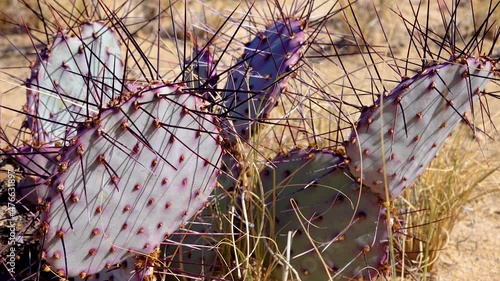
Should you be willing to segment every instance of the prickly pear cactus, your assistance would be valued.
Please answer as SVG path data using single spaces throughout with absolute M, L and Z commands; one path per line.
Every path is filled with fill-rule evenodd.
M 387 262 L 386 246 L 388 242 L 388 233 L 385 209 L 381 206 L 379 197 L 365 187 L 361 188 L 349 172 L 343 157 L 330 151 L 308 150 L 297 150 L 285 155 L 279 155 L 261 173 L 262 184 L 266 193 L 266 206 L 276 222 L 268 227 L 271 235 L 275 235 L 280 252 L 286 256 L 287 236 L 291 232 L 290 264 L 300 276 L 294 276 L 291 270 L 289 276 L 295 279 L 299 277 L 303 280 L 336 280 L 366 280 L 375 277 L 379 269 L 383 268 Z M 283 280 L 284 265 L 273 271 L 278 280 Z
M 256 34 L 255 38 L 245 46 L 244 54 L 229 75 L 227 84 L 223 94 L 223 112 L 228 116 L 225 125 L 225 137 L 229 138 L 229 143 L 236 143 L 237 136 L 247 141 L 251 135 L 250 130 L 254 131 L 258 129 L 254 124 L 268 115 L 278 102 L 280 94 L 283 90 L 292 68 L 299 60 L 301 55 L 300 50 L 304 43 L 305 33 L 304 35 L 305 22 L 298 19 L 288 18 L 283 20 L 278 20 L 266 28 L 264 32 Z M 232 125 L 227 124 L 232 121 Z
M 389 196 L 391 200 L 399 196 L 407 187 L 411 186 L 418 177 L 426 168 L 442 146 L 445 140 L 461 120 L 469 121 L 467 113 L 474 108 L 474 102 L 478 100 L 487 82 L 492 78 L 495 68 L 494 62 L 484 58 L 476 59 L 472 57 L 468 57 L 431 66 L 421 73 L 410 79 L 404 81 L 389 94 L 380 99 L 371 107 L 365 110 L 361 115 L 346 145 L 346 153 L 350 159 L 349 166 L 351 173 L 364 185 L 368 186 L 376 193 L 385 198 L 385 185 L 389 190 Z
M 64 31 L 56 35 L 50 48 L 41 52 L 36 62 L 32 68 L 32 74 L 27 83 L 27 103 L 25 107 L 28 127 L 32 132 L 34 140 L 44 143 L 68 140 L 74 136 L 76 121 L 80 121 L 96 112 L 112 98 L 121 95 L 124 72 L 124 67 L 121 58 L 120 45 L 113 31 L 100 22 L 85 23 L 71 31 Z
M 211 116 L 203 114 L 202 101 L 194 95 L 183 93 L 179 86 L 157 83 L 138 88 L 137 93 L 125 93 L 122 99 L 113 100 L 106 109 L 85 122 L 79 124 L 79 129 L 68 145 L 55 157 L 58 162 L 57 172 L 38 189 L 38 194 L 44 202 L 40 218 L 44 257 L 57 273 L 63 276 L 87 276 L 119 262 L 135 253 L 151 253 L 163 239 L 184 224 L 199 210 L 205 206 L 208 197 L 215 187 L 221 153 L 218 138 L 218 130 Z

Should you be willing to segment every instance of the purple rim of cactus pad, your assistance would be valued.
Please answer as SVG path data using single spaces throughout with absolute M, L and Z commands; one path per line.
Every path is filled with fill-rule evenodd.
M 218 78 L 214 58 L 208 47 L 201 48 L 195 46 L 193 49 L 192 60 L 188 60 L 186 63 L 187 67 L 186 72 L 186 81 L 190 82 L 189 87 L 199 91 L 199 95 L 204 99 L 210 103 L 214 103 L 216 94 L 214 89 L 216 88 Z
M 79 276 L 74 278 L 74 281 L 90 280 L 95 281 L 135 281 L 152 280 L 156 279 L 145 279 L 153 275 L 153 267 L 149 266 L 139 269 L 136 265 L 138 261 L 136 257 L 132 256 L 117 264 L 105 269 L 97 273 L 90 275 L 83 274 Z M 152 260 L 152 258 L 145 257 L 141 258 L 147 262 Z
M 31 76 L 27 82 L 27 103 L 25 107 L 27 115 L 27 125 L 33 135 L 34 140 L 45 143 L 69 140 L 76 131 L 74 127 L 77 121 L 81 121 L 96 112 L 112 98 L 119 95 L 122 89 L 124 70 L 121 54 L 120 45 L 113 31 L 100 22 L 83 23 L 77 30 L 65 31 L 56 35 L 49 50 L 42 51 L 33 67 Z
M 223 94 L 224 112 L 227 114 L 224 127 L 224 137 L 229 139 L 229 143 L 235 143 L 238 136 L 245 140 L 250 138 L 250 129 L 254 130 L 258 128 L 252 125 L 265 118 L 277 104 L 279 97 L 292 70 L 291 68 L 299 61 L 301 55 L 300 50 L 304 43 L 305 36 L 304 31 L 306 22 L 296 19 L 289 18 L 284 20 L 278 20 L 266 28 L 264 32 L 258 34 L 246 47 L 242 58 L 230 73 L 226 87 Z M 228 123 L 232 122 L 232 126 Z
M 55 158 L 60 150 L 60 147 L 45 145 L 37 148 L 27 145 L 4 152 L 4 155 L 8 156 L 16 162 L 18 167 L 21 167 L 23 177 L 20 181 L 17 188 L 18 192 L 22 197 L 22 199 L 34 205 L 40 204 L 42 201 L 38 194 L 42 189 L 46 188 L 44 184 L 47 178 L 48 178 L 57 170 L 57 162 Z
M 390 200 L 394 200 L 422 174 L 441 148 L 444 142 L 461 120 L 469 121 L 467 113 L 473 109 L 474 102 L 478 100 L 487 82 L 492 78 L 495 67 L 493 62 L 483 58 L 477 59 L 470 57 L 434 65 L 410 79 L 404 81 L 389 94 L 383 97 L 383 103 L 379 100 L 371 107 L 365 110 L 361 115 L 346 145 L 346 152 L 350 160 L 349 165 L 350 171 L 358 180 L 385 199 L 385 185 L 389 188 Z M 381 139 L 381 131 L 383 135 L 383 143 Z M 387 182 L 383 179 L 385 174 Z
M 379 197 L 368 189 L 361 187 L 350 174 L 342 156 L 327 150 L 295 150 L 287 154 L 278 155 L 261 173 L 262 184 L 266 193 L 266 204 L 269 212 L 275 219 L 271 235 L 275 235 L 277 244 L 281 253 L 286 253 L 288 232 L 292 232 L 290 262 L 302 280 L 329 280 L 328 271 L 334 280 L 373 279 L 387 263 L 388 255 L 386 248 L 388 244 L 388 229 L 385 208 L 381 206 Z M 273 270 L 279 281 L 284 268 Z M 307 231 L 321 255 L 316 252 L 306 232 Z M 328 268 L 324 267 L 322 259 Z
M 189 93 L 184 93 L 179 86 L 159 83 L 146 86 L 138 92 L 124 94 L 121 100 L 113 100 L 107 108 L 80 125 L 77 133 L 69 145 L 62 148 L 58 156 L 58 170 L 47 184 L 49 188 L 45 194 L 40 194 L 45 200 L 40 218 L 42 234 L 44 238 L 42 251 L 47 261 L 59 275 L 73 276 L 93 274 L 135 253 L 146 254 L 151 253 L 163 239 L 184 224 L 205 205 L 209 196 L 216 185 L 221 153 L 218 136 L 219 132 L 213 116 L 204 112 L 202 100 Z

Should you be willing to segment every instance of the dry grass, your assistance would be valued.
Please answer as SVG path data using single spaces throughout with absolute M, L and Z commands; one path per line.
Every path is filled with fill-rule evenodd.
M 497 155 L 488 150 L 484 152 L 472 136 L 470 129 L 465 126 L 461 126 L 454 135 L 449 139 L 439 155 L 411 189 L 407 190 L 399 202 L 399 207 L 402 212 L 400 218 L 403 222 L 400 231 L 403 235 L 401 239 L 401 250 L 406 257 L 402 274 L 422 276 L 425 281 L 428 273 L 432 271 L 439 257 L 441 251 L 446 248 L 451 232 L 457 221 L 463 219 L 465 208 L 471 202 L 483 196 L 487 196 L 500 190 L 497 186 L 490 186 L 482 183 L 492 174 L 500 168 L 500 160 Z

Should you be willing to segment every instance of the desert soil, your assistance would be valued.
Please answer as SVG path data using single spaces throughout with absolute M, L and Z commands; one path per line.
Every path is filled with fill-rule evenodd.
M 500 268 L 500 192 L 487 195 L 479 199 L 466 203 L 463 207 L 463 215 L 450 234 L 450 240 L 441 255 L 436 269 L 435 280 L 499 280 Z M 497 131 L 493 136 L 495 139 L 489 142 L 484 146 L 485 152 L 496 156 L 496 161 L 491 165 L 498 168 L 500 156 L 500 135 Z M 497 170 L 481 185 L 485 187 L 500 188 L 500 170 Z M 496 100 L 492 109 L 494 124 L 500 124 L 500 101 Z

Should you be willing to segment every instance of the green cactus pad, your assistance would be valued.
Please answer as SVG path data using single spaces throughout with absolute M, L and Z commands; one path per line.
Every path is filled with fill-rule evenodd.
M 164 244 L 162 256 L 166 257 L 165 263 L 168 264 L 170 274 L 165 279 L 169 281 L 180 280 L 191 280 L 197 278 L 210 278 L 214 273 L 222 264 L 218 259 L 217 248 L 217 244 L 222 235 L 218 235 L 213 227 L 213 218 L 208 208 L 203 210 L 202 214 L 193 221 L 186 225 L 184 230 L 180 230 L 169 237 Z
M 381 207 L 379 197 L 366 188 L 360 188 L 344 163 L 344 158 L 330 151 L 306 150 L 298 150 L 285 155 L 277 156 L 261 174 L 262 184 L 266 193 L 266 204 L 271 217 L 276 220 L 268 226 L 271 237 L 275 236 L 279 250 L 285 257 L 288 233 L 292 232 L 290 263 L 302 280 L 328 280 L 330 275 L 334 280 L 355 279 L 370 279 L 376 276 L 379 270 L 385 266 L 387 261 L 386 246 L 388 242 L 388 232 L 385 213 L 385 208 Z M 277 280 L 281 280 L 286 267 L 282 266 L 274 271 Z M 290 276 L 295 278 L 293 271 L 290 271 Z
M 225 247 L 219 245 L 232 234 L 226 231 L 231 228 L 228 218 L 230 217 L 230 209 L 233 204 L 231 196 L 230 197 L 222 187 L 214 190 L 209 207 L 204 208 L 191 222 L 187 224 L 181 229 L 174 233 L 163 243 L 161 257 L 164 257 L 164 262 L 169 266 L 169 272 L 166 277 L 166 281 L 172 281 L 209 280 L 216 279 L 216 276 L 224 272 L 227 265 L 222 252 Z M 233 274 L 227 273 L 225 280 L 229 280 Z

